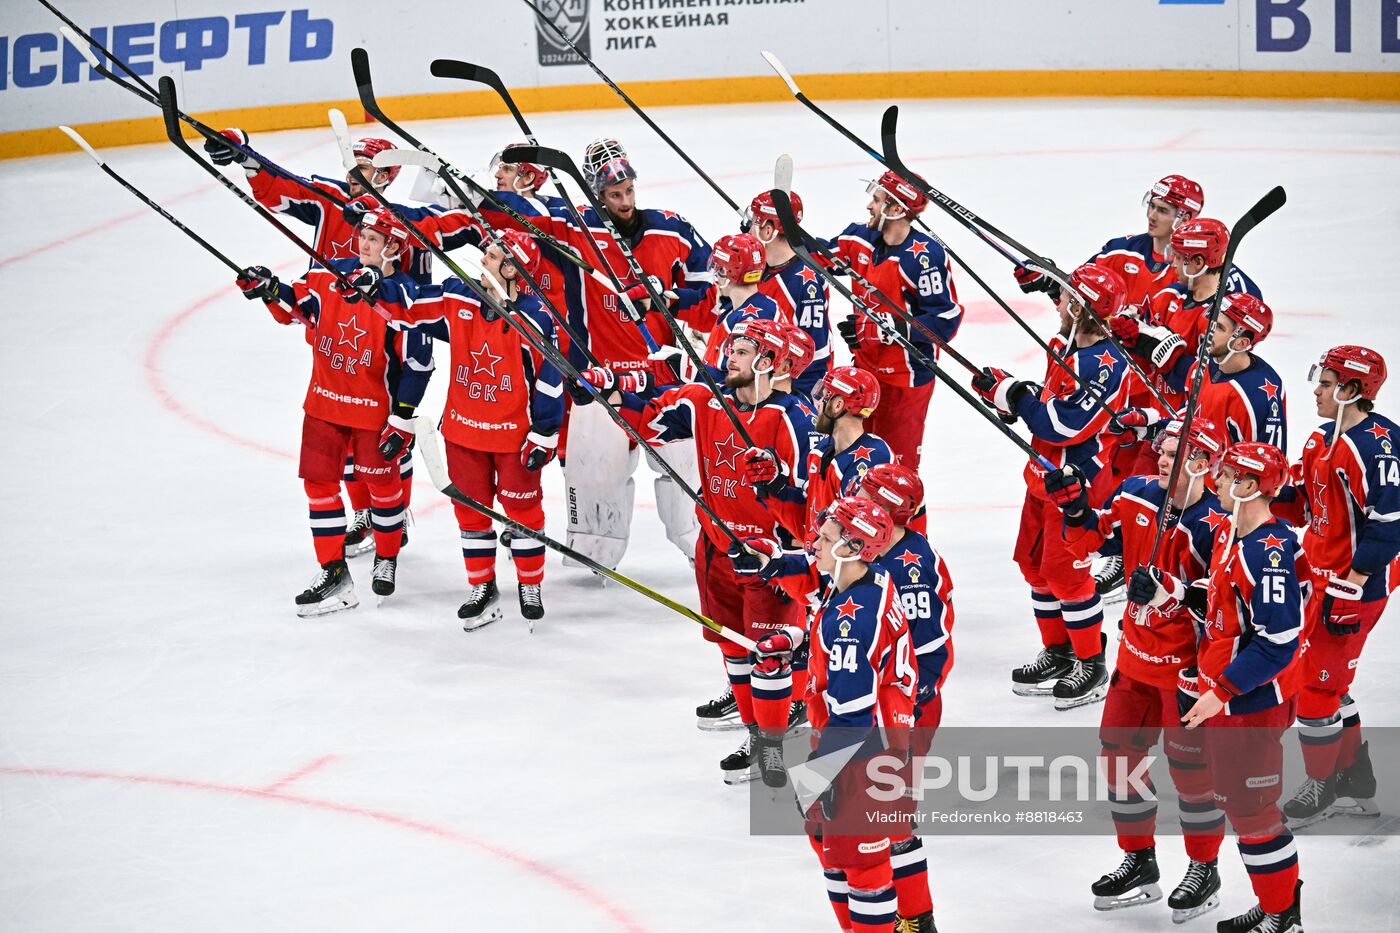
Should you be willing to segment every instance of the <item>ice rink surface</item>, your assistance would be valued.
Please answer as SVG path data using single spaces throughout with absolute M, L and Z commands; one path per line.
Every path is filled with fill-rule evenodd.
M 549 558 L 545 620 L 528 636 L 514 604 L 513 571 L 501 563 L 506 621 L 468 636 L 454 615 L 466 587 L 452 511 L 419 470 L 411 542 L 399 566 L 399 595 L 375 609 L 366 558 L 352 563 L 363 605 L 352 612 L 301 622 L 291 603 L 315 571 L 294 459 L 308 368 L 306 343 L 238 294 L 226 270 L 75 154 L 0 163 L 8 207 L 0 236 L 5 301 L 4 430 L 9 465 L 0 504 L 12 533 L 0 581 L 0 930 L 9 931 L 709 931 L 834 930 L 820 871 L 803 838 L 749 838 L 747 792 L 722 785 L 716 763 L 738 740 L 696 732 L 692 708 L 722 688 L 720 661 L 693 624 Z M 902 107 L 901 152 L 939 188 L 1068 269 L 1111 236 L 1143 230 L 1142 191 L 1166 172 L 1202 181 L 1208 215 L 1232 222 L 1274 183 L 1288 188 L 1289 204 L 1248 239 L 1237 261 L 1261 286 L 1279 321 L 1261 352 L 1286 379 L 1293 457 L 1315 421 L 1306 369 L 1326 346 L 1362 341 L 1400 362 L 1393 245 L 1400 236 L 1400 108 L 1341 103 L 917 102 Z M 1007 672 L 1039 649 L 1026 592 L 1009 558 L 1022 494 L 1021 456 L 945 389 L 936 391 L 926 431 L 924 468 L 933 537 L 956 579 L 956 664 L 946 688 L 945 724 L 1096 725 L 1100 705 L 1066 713 L 1010 693 Z M 1093 912 L 1088 885 L 1120 858 L 1112 838 L 927 838 L 936 913 L 942 931 L 1170 929 L 1166 903 L 1108 915 Z M 774 157 L 791 152 L 810 230 L 829 236 L 863 215 L 872 162 L 795 103 L 659 110 L 653 115 L 740 202 L 769 187 Z M 109 150 L 110 163 L 236 259 L 294 277 L 305 263 L 289 244 L 168 145 Z M 1299 837 L 1308 931 L 1396 930 L 1398 841 L 1357 849 L 1340 839 Z M 628 112 L 532 116 L 540 141 L 578 153 L 593 136 L 618 134 L 639 169 L 639 205 L 680 210 L 710 240 L 734 229 L 736 217 Z M 1031 379 L 1044 374 L 1039 352 L 965 276 L 954 275 L 968 315 L 956 342 L 966 355 Z M 644 468 L 626 572 L 693 605 L 689 566 L 662 535 Z M 1391 617 L 1371 637 L 1354 690 L 1368 725 L 1400 723 L 1394 683 L 1400 643 Z M 519 135 L 504 117 L 413 124 L 424 141 L 471 169 Z M 1049 303 L 1020 296 L 1003 261 L 931 207 L 926 219 L 1048 335 L 1054 324 Z M 335 175 L 338 163 L 329 129 L 258 134 L 253 143 L 287 167 Z M 1254 903 L 1233 843 L 1226 843 L 1223 909 L 1182 929 L 1203 930 Z M 830 110 L 875 142 L 881 104 L 832 104 Z M 550 532 L 564 536 L 561 474 L 551 465 L 545 476 Z M 1186 867 L 1179 838 L 1159 841 L 1165 886 Z M 448 351 L 442 347 L 426 410 L 440 410 Z M 1380 409 L 1394 414 L 1400 384 L 1383 391 Z

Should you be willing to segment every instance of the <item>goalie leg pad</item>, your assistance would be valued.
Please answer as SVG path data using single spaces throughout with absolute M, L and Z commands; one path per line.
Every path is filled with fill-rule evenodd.
M 657 475 L 653 484 L 658 512 L 669 540 L 689 558 L 694 555 L 700 529 L 694 501 L 648 457 L 648 465 Z M 663 445 L 655 450 L 693 490 L 699 487 L 698 465 L 694 442 L 687 440 Z
M 574 407 L 570 413 L 569 436 L 569 455 L 564 468 L 568 509 L 568 545 L 608 568 L 615 568 L 627 550 L 635 496 L 635 483 L 632 478 L 640 453 L 629 445 L 629 440 L 596 405 Z M 565 558 L 565 565 L 577 566 L 576 562 Z

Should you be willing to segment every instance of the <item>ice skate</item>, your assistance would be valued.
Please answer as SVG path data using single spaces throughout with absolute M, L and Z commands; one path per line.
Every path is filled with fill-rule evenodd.
M 1053 691 L 1055 709 L 1064 711 L 1102 701 L 1107 694 L 1109 674 L 1105 661 L 1104 654 L 1100 652 L 1090 659 L 1076 659 L 1074 669 L 1054 684 Z
M 736 785 L 750 783 L 759 777 L 753 766 L 753 755 L 757 728 L 750 724 L 748 734 L 740 747 L 722 760 L 720 764 L 725 784 Z
M 387 558 L 376 555 L 372 572 L 372 589 L 378 600 L 378 604 L 382 605 L 385 598 L 393 594 L 396 587 L 396 575 L 397 557 Z
M 794 699 L 790 708 L 786 729 L 787 734 L 792 734 L 808 723 L 807 710 L 805 701 Z
M 1069 643 L 1045 647 L 1033 661 L 1012 671 L 1013 693 L 1022 696 L 1046 696 L 1051 694 L 1055 683 L 1074 670 L 1074 657 Z
M 938 933 L 932 911 L 929 911 L 914 917 L 906 918 L 897 915 L 893 933 Z
M 1369 819 L 1378 819 L 1380 815 L 1379 809 L 1374 800 L 1377 784 L 1369 754 L 1369 743 L 1362 743 L 1358 749 L 1353 764 L 1337 773 L 1335 786 L 1337 799 L 1332 809 L 1340 815 Z
M 1301 920 L 1301 879 L 1295 883 L 1295 892 L 1293 902 L 1285 911 L 1275 914 L 1266 914 L 1258 904 L 1246 913 L 1218 923 L 1216 927 L 1217 933 L 1305 933 Z
M 499 603 L 499 593 L 494 579 L 484 583 L 475 585 L 470 588 L 466 601 L 459 607 L 458 617 L 463 620 L 463 629 L 467 632 L 473 632 L 500 620 L 504 615 Z
M 1094 573 L 1095 587 L 1103 605 L 1112 605 L 1126 601 L 1125 577 L 1122 557 L 1115 555 L 1103 559 L 1101 567 Z
M 1282 808 L 1288 827 L 1295 831 L 1323 821 L 1335 815 L 1333 808 L 1336 798 L 1336 775 L 1323 780 L 1308 778 L 1298 788 Z
M 756 740 L 754 753 L 759 774 L 765 785 L 771 788 L 780 788 L 787 785 L 788 779 L 783 754 L 782 736 L 759 734 Z
M 355 558 L 376 550 L 372 527 L 370 510 L 357 510 L 352 513 L 352 520 L 347 529 L 344 539 L 344 553 L 347 558 Z
M 1205 914 L 1219 906 L 1219 892 L 1221 884 L 1215 859 L 1208 863 L 1191 860 L 1182 880 L 1168 897 L 1168 903 L 1173 911 L 1172 919 L 1175 924 L 1182 924 Z
M 703 731 L 725 731 L 738 730 L 744 727 L 740 719 L 735 698 L 731 687 L 727 685 L 724 693 L 716 698 L 696 707 L 697 727 Z
M 1100 911 L 1109 911 L 1153 903 L 1161 899 L 1162 893 L 1159 886 L 1160 874 L 1155 858 L 1155 847 L 1125 853 L 1122 863 L 1112 872 L 1103 876 L 1091 885 L 1091 891 L 1095 896 L 1093 908 Z
M 518 597 L 521 615 L 525 619 L 528 629 L 533 633 L 534 623 L 544 617 L 544 608 L 542 602 L 542 588 L 540 583 L 528 584 L 520 583 L 518 587 Z
M 353 608 L 359 604 L 353 589 L 353 583 L 345 562 L 342 558 L 325 564 L 310 586 L 295 598 L 298 616 L 305 618 L 328 614 Z

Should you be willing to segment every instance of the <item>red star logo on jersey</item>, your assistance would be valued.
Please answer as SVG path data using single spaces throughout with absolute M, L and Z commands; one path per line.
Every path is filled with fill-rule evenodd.
M 342 258 L 349 258 L 357 255 L 357 251 L 351 248 L 354 241 L 354 233 L 352 229 L 351 233 L 344 242 L 330 238 L 331 252 L 329 258 L 335 259 Z
M 484 372 L 492 378 L 496 378 L 496 364 L 504 358 L 492 353 L 488 344 L 484 342 L 482 348 L 476 351 L 470 351 L 473 361 L 473 375 Z
M 1107 349 L 1093 358 L 1103 367 L 1112 367 L 1116 361 L 1115 357 Z
M 808 267 L 804 266 L 799 270 L 799 276 L 804 284 L 811 284 L 816 282 L 818 278 L 818 274 Z
M 349 344 L 355 352 L 359 353 L 359 339 L 367 334 L 367 331 L 359 328 L 355 320 L 337 322 L 340 329 L 340 337 L 336 345 Z
M 1226 513 L 1220 512 L 1213 509 L 1208 509 L 1207 515 L 1203 519 L 1210 527 L 1213 534 L 1220 532 L 1223 527 L 1228 523 L 1229 517 Z
M 864 460 L 869 462 L 874 452 L 873 448 L 866 446 L 862 446 L 852 451 L 852 458 L 855 460 Z
M 1261 540 L 1265 547 L 1271 549 L 1282 549 L 1285 540 L 1273 534 L 1272 534 Z
M 909 253 L 912 255 L 917 256 L 925 254 L 928 252 L 928 247 L 926 243 L 922 241 L 916 240 L 909 248 Z
M 918 554 L 911 552 L 905 552 L 896 559 L 906 568 L 910 566 L 920 565 L 921 559 Z
M 674 212 L 667 210 L 663 210 L 660 212 L 662 216 L 669 220 L 676 220 L 680 219 L 680 215 Z
M 737 457 L 747 449 L 744 445 L 737 443 L 735 436 L 732 432 L 725 441 L 715 441 L 717 456 L 717 465 L 726 465 L 738 473 Z
M 1378 440 L 1383 439 L 1390 440 L 1389 429 L 1382 426 L 1378 423 L 1374 423 L 1371 427 L 1367 429 L 1364 433 L 1368 433 Z
M 1277 398 L 1279 387 L 1266 379 L 1261 388 L 1264 394 L 1271 399 Z
M 848 619 L 855 620 L 857 612 L 860 607 L 855 602 L 852 597 L 848 596 L 845 602 L 836 607 L 839 614 L 839 619 Z

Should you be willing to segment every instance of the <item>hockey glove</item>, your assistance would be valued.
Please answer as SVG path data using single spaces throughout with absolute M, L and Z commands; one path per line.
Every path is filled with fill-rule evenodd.
M 1322 607 L 1322 614 L 1326 631 L 1335 636 L 1342 637 L 1360 634 L 1360 619 L 1358 608 L 1363 592 L 1363 586 L 1334 576 L 1329 582 L 1324 592 Z
M 731 544 L 727 553 L 730 559 L 735 573 L 742 576 L 763 576 L 765 571 L 782 553 L 780 545 L 774 540 L 756 537 L 746 538 L 742 548 L 736 544 Z
M 904 317 L 893 313 L 879 312 L 871 315 L 872 321 L 879 330 L 879 342 L 883 345 L 894 345 L 900 343 L 899 337 L 903 337 L 907 342 L 910 334 L 910 325 Z
M 1140 335 L 1140 322 L 1136 314 L 1131 312 L 1122 312 L 1109 318 L 1107 322 L 1112 333 L 1125 348 L 1131 351 L 1136 351 L 1136 345 Z
M 1164 326 L 1142 323 L 1138 328 L 1139 333 L 1135 344 L 1128 349 L 1147 360 L 1158 370 L 1166 370 L 1171 368 L 1180 354 L 1186 351 L 1185 343 L 1179 335 Z
M 1033 384 L 1025 381 L 1017 381 L 1006 371 L 991 367 L 984 367 L 982 372 L 972 378 L 971 383 L 973 389 L 986 402 L 1000 412 L 1008 414 L 1015 414 L 1018 403 L 1032 388 Z
M 857 326 L 854 313 L 837 323 L 837 332 L 852 353 L 860 351 L 860 342 L 857 336 Z
M 677 346 L 665 345 L 649 355 L 647 362 L 648 369 L 654 377 L 654 386 L 659 387 L 693 381 L 695 374 L 695 367 L 686 354 Z
M 1054 282 L 1040 271 L 1024 266 L 1017 266 L 1014 272 L 1015 278 L 1023 293 L 1030 294 L 1037 292 L 1043 292 L 1048 293 L 1056 287 Z M 1047 260 L 1047 264 L 1054 265 L 1053 260 Z
M 533 432 L 528 433 L 521 451 L 520 459 L 523 467 L 529 472 L 538 472 L 555 458 L 557 445 L 557 435 L 543 435 Z
M 412 419 L 413 407 L 396 402 L 393 407 L 394 413 L 389 416 L 385 425 L 381 432 L 378 445 L 381 455 L 388 461 L 396 461 L 414 437 L 415 431 Z
M 1140 566 L 1133 571 L 1127 589 L 1127 601 L 1138 606 L 1150 607 L 1165 615 L 1170 615 L 1180 607 L 1186 596 L 1186 588 L 1182 581 L 1171 574 L 1158 568 Z
M 279 298 L 279 281 L 266 266 L 254 266 L 243 269 L 236 281 L 245 298 L 249 300 L 258 300 L 268 303 L 278 302 Z
M 638 313 L 634 317 L 628 312 L 633 321 L 641 322 L 641 314 L 650 310 L 652 292 L 668 302 L 668 306 L 677 300 L 677 296 L 673 293 L 666 290 L 664 285 L 660 278 L 654 275 L 649 275 L 646 283 L 638 282 L 625 289 L 622 294 L 636 308 Z M 650 294 L 647 288 L 648 284 L 651 288 Z
M 1085 516 L 1089 513 L 1089 495 L 1086 477 L 1080 468 L 1072 464 L 1060 469 L 1047 472 L 1042 481 L 1048 498 L 1056 505 L 1067 518 Z
M 806 633 L 800 626 L 788 625 L 760 639 L 755 645 L 755 655 L 759 661 L 775 658 L 790 662 L 793 655 L 802 648 L 806 641 Z
M 373 302 L 384 277 L 383 272 L 376 266 L 362 266 L 348 274 L 343 281 L 337 282 L 336 289 L 347 303 L 356 303 L 362 301 Z
M 1190 583 L 1186 588 L 1183 604 L 1191 615 L 1198 628 L 1203 626 L 1206 618 L 1208 601 L 1208 580 L 1203 578 Z
M 1119 446 L 1129 447 L 1154 435 L 1160 426 L 1162 419 L 1161 413 L 1151 409 L 1127 408 L 1109 422 L 1108 431 Z
M 369 195 L 362 196 L 346 202 L 342 208 L 342 219 L 353 228 L 358 228 L 366 214 L 375 207 L 378 202 Z
M 206 138 L 203 147 L 210 159 L 215 165 L 224 166 L 237 163 L 247 171 L 254 173 L 261 167 L 252 157 L 228 144 L 216 139 Z M 221 131 L 218 135 L 240 146 L 247 147 L 249 143 L 249 136 L 239 128 L 230 128 Z
M 789 476 L 786 466 L 778 457 L 773 447 L 760 448 L 750 447 L 744 453 L 741 468 L 741 475 L 745 484 L 753 487 L 759 495 L 775 495 L 788 484 Z

